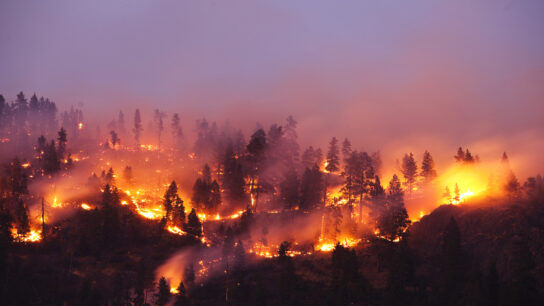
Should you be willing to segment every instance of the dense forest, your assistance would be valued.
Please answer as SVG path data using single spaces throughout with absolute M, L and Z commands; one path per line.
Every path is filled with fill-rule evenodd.
M 179 113 L 167 113 L 158 109 L 150 113 L 112 110 L 108 122 L 85 121 L 83 110 L 74 107 L 59 113 L 55 101 L 33 94 L 29 99 L 22 91 L 11 101 L 0 94 L 0 305 L 13 305 L 541 305 L 544 297 L 544 179 L 539 174 L 519 181 L 506 153 L 498 152 L 496 160 L 485 160 L 467 148 L 454 149 L 445 169 L 436 167 L 431 151 L 406 152 L 395 165 L 384 164 L 380 150 L 366 151 L 356 148 L 349 139 L 332 137 L 325 148 L 299 145 L 296 119 L 290 116 L 283 122 L 244 131 L 229 122 L 217 123 L 203 118 L 186 122 Z

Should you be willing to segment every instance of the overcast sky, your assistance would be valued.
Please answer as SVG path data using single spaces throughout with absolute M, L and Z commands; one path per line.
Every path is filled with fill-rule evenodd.
M 450 147 L 493 141 L 513 146 L 522 137 L 535 140 L 532 151 L 542 143 L 544 104 L 544 0 L 371 1 L 358 0 L 342 1 L 291 0 L 287 1 L 231 0 L 165 1 L 149 0 L 37 1 L 0 1 L 0 93 L 11 101 L 20 90 L 53 98 L 61 109 L 82 103 L 85 113 L 96 114 L 106 108 L 112 114 L 122 108 L 161 109 L 180 112 L 186 116 L 207 116 L 213 120 L 229 117 L 231 122 L 252 125 L 258 121 L 268 124 L 294 114 L 300 124 L 300 134 L 309 142 L 334 136 L 349 136 L 357 145 L 383 149 L 394 144 L 409 149 L 416 145 L 432 146 L 437 137 Z

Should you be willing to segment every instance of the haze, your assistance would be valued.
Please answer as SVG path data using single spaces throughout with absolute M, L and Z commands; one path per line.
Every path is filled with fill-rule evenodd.
M 134 108 L 181 112 L 185 130 L 192 130 L 194 118 L 206 116 L 210 120 L 228 120 L 249 129 L 257 122 L 267 125 L 292 115 L 299 121 L 299 138 L 302 146 L 312 144 L 324 147 L 330 136 L 349 137 L 356 146 L 371 150 L 380 149 L 393 160 L 405 152 L 425 148 L 449 158 L 459 145 L 472 146 L 481 156 L 499 157 L 497 152 L 508 151 L 513 160 L 530 160 L 516 165 L 520 172 L 530 175 L 543 171 L 543 165 L 544 63 L 544 2 L 536 0 L 498 1 L 395 1 L 235 1 L 2 1 L 0 7 L 0 91 L 10 102 L 19 91 L 47 96 L 55 100 L 61 110 L 73 105 L 81 105 L 87 115 L 97 119 L 115 115 L 120 108 L 130 115 Z M 152 119 L 149 111 L 145 120 Z

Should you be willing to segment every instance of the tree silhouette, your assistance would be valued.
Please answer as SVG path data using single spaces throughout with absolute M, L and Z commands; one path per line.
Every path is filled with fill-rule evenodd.
M 418 173 L 417 172 L 417 166 L 413 153 L 409 153 L 411 154 L 405 154 L 403 158 L 402 163 L 401 171 L 407 185 L 408 192 L 411 193 L 413 190 L 414 185 L 416 182 Z
M 328 172 L 333 173 L 337 172 L 339 169 L 339 162 L 340 164 L 339 154 L 338 141 L 334 136 L 329 143 L 329 148 L 327 153 L 326 160 L 327 164 L 325 168 Z
M 156 302 L 158 306 L 165 306 L 168 302 L 169 301 L 171 296 L 169 287 L 164 277 L 161 277 L 158 284 L 157 291 L 156 296 L 155 294 L 156 300 Z
M 202 234 L 202 225 L 198 217 L 194 208 L 193 208 L 189 214 L 187 220 L 187 222 L 184 227 L 184 230 L 188 233 L 195 236 L 196 237 L 200 237 Z
M 134 119 L 134 126 L 132 130 L 134 134 L 135 143 L 138 148 L 140 144 L 140 137 L 143 130 L 142 122 L 140 113 L 139 109 L 137 109 L 135 110 Z
M 436 178 L 437 177 L 437 173 L 435 169 L 434 161 L 431 155 L 428 151 L 425 151 L 423 156 L 423 160 L 421 166 L 421 171 L 420 175 L 424 178 L 425 182 L 430 182 Z

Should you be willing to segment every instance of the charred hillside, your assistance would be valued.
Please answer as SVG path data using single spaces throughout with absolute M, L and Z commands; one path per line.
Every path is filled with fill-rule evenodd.
M 434 284 L 442 282 L 447 264 L 457 268 L 460 279 L 465 280 L 459 292 L 471 295 L 478 295 L 490 289 L 489 278 L 496 277 L 495 300 L 504 304 L 535 303 L 538 296 L 542 296 L 542 285 L 544 281 L 544 202 L 542 197 L 524 200 L 514 199 L 481 201 L 476 205 L 443 205 L 411 226 L 407 232 L 409 245 L 414 259 L 416 277 L 430 281 L 423 286 L 436 289 Z M 459 240 L 457 249 L 447 245 L 451 242 L 451 228 L 453 222 L 459 228 L 453 240 Z M 446 252 L 454 254 L 453 262 L 445 262 Z M 484 295 L 480 299 L 488 300 Z

